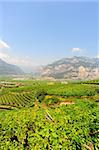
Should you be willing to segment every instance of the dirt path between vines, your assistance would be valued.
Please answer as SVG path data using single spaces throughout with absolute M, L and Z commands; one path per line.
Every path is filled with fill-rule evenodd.
M 50 104 L 48 107 L 44 101 L 42 104 L 42 108 L 47 109 L 45 108 L 51 107 L 55 107 L 65 105 L 70 105 L 75 104 L 75 102 L 69 101 L 61 101 L 63 102 L 59 102 L 55 104 Z M 36 104 L 36 106 L 37 106 L 37 105 Z
M 16 107 L 4 105 L 0 105 L 0 109 L 18 109 Z
M 63 105 L 69 105 L 76 104 L 74 102 L 64 101 L 65 102 L 60 102 L 60 106 Z
M 60 102 L 60 106 L 63 105 L 67 105 L 76 104 L 74 102 L 68 101 L 62 101 L 64 102 Z

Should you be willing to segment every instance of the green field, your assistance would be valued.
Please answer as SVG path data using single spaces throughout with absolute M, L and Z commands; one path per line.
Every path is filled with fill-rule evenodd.
M 8 80 L 1 79 L 0 86 L 0 150 L 47 150 L 45 149 L 52 150 L 88 150 L 86 149 L 95 150 L 99 150 L 99 84 L 99 80 L 83 82 L 67 82 L 69 83 L 54 81 L 38 81 L 34 80 L 14 81 L 10 79 Z

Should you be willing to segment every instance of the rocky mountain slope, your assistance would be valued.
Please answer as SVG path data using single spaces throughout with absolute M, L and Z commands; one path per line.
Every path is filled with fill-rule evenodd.
M 21 75 L 25 73 L 18 67 L 18 66 L 6 63 L 6 62 L 1 59 L 0 60 L 0 75 Z
M 81 57 L 75 57 L 77 56 L 70 58 L 64 58 L 60 60 L 46 66 L 42 68 L 41 75 L 43 77 L 53 78 L 60 79 L 92 79 L 99 78 L 99 59 L 97 58 Z

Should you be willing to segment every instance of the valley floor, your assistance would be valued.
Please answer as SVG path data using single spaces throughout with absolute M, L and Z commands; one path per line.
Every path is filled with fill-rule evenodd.
M 0 150 L 14 150 L 12 149 L 19 150 L 47 150 L 45 149 L 52 150 L 88 150 L 86 149 L 95 150 L 99 150 L 99 91 L 99 86 L 95 85 L 88 84 L 82 83 L 72 83 L 64 84 L 60 82 L 38 81 L 16 81 L 21 84 L 17 87 L 16 86 L 10 87 L 1 87 L 0 96 Z

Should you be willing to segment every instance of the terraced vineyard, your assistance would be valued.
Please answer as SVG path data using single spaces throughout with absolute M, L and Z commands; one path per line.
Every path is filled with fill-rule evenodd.
M 13 94 L 7 94 L 0 96 L 0 105 L 1 107 L 5 105 L 6 106 L 19 107 L 17 108 L 23 107 L 30 106 L 31 101 L 33 101 L 33 94 L 31 93 L 15 93 Z
M 12 149 L 19 150 L 46 150 L 44 149 L 53 150 L 88 150 L 86 149 L 95 150 L 99 150 L 99 142 L 98 138 L 99 128 L 99 106 L 98 102 L 99 98 L 99 86 L 93 84 L 79 83 L 72 83 L 64 84 L 60 82 L 36 81 L 19 81 L 18 86 L 11 86 L 15 84 L 10 82 L 5 85 L 1 85 L 0 92 L 0 150 L 14 150 Z M 11 111 L 10 109 L 15 109 Z M 8 110 L 10 111 L 3 111 Z
M 50 85 L 50 89 L 48 86 L 48 93 L 53 95 L 68 96 L 66 97 L 73 96 L 91 96 L 97 94 L 97 89 L 99 89 L 99 87 L 97 87 L 92 85 L 80 84 L 72 84 L 64 85 L 66 84 L 63 85 L 59 84 L 55 84 L 52 88 Z
M 89 85 L 83 84 L 74 84 L 70 83 L 66 85 L 59 82 L 55 82 L 37 81 L 29 81 L 25 82 L 26 83 L 22 82 L 16 83 L 22 85 L 18 87 L 13 87 L 13 85 L 11 89 L 8 84 L 8 88 L 7 86 L 4 87 L 3 85 L 3 89 L 1 86 L 0 97 L 0 108 L 5 108 L 9 106 L 10 108 L 13 107 L 19 108 L 24 107 L 28 107 L 32 105 L 33 107 L 33 104 L 36 98 L 35 95 L 36 92 L 41 90 L 42 89 L 48 94 L 46 95 L 60 96 L 65 98 L 73 96 L 74 97 L 79 97 L 77 98 L 84 96 L 92 96 L 97 95 L 99 90 L 99 86 L 92 85 L 88 84 Z M 10 84 L 12 84 L 11 82 Z

